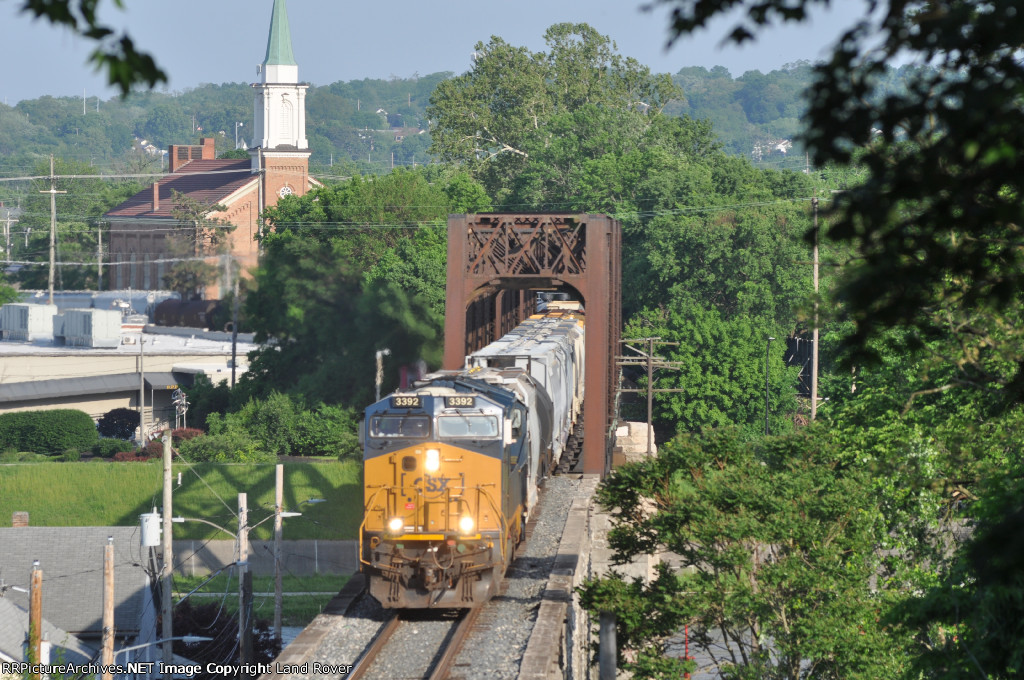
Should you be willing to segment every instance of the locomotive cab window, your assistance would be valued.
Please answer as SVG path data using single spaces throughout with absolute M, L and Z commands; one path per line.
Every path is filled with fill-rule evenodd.
M 370 423 L 370 436 L 377 438 L 396 438 L 400 437 L 415 438 L 425 437 L 429 435 L 430 421 L 427 416 L 373 416 Z
M 487 415 L 448 415 L 437 417 L 437 428 L 438 436 L 445 437 L 495 438 L 499 436 L 498 420 L 496 416 Z
M 522 409 L 516 409 L 512 411 L 511 422 L 511 433 L 512 441 L 518 441 L 522 434 L 524 415 Z

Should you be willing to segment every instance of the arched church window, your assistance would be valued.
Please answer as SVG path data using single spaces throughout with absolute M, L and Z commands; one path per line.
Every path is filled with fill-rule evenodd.
M 282 98 L 280 124 L 280 128 L 279 132 L 281 136 L 287 140 L 291 138 L 292 131 L 293 106 L 291 101 L 285 97 Z

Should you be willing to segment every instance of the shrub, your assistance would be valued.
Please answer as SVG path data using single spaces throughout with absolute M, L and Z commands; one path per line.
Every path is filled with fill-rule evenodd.
M 0 415 L 0 448 L 8 448 L 50 455 L 55 455 L 71 448 L 79 450 L 90 449 L 98 440 L 97 429 L 90 416 L 83 411 L 68 409 L 14 412 Z
M 115 408 L 103 415 L 96 426 L 101 436 L 126 440 L 132 438 L 141 421 L 138 411 L 126 408 Z
M 139 456 L 146 459 L 161 458 L 163 457 L 163 442 L 159 439 L 148 442 L 138 453 Z
M 48 456 L 27 452 L 19 452 L 15 450 L 7 450 L 0 454 L 0 463 L 15 463 L 38 462 L 46 462 L 51 460 Z
M 189 440 L 204 434 L 203 430 L 196 428 L 189 428 L 183 427 L 181 428 L 176 428 L 171 431 L 172 436 L 172 440 L 176 443 Z
M 121 439 L 114 439 L 106 438 L 100 440 L 97 444 L 92 447 L 92 453 L 96 456 L 103 458 L 109 458 L 120 452 L 125 452 L 134 451 L 136 447 L 133 442 Z
M 242 462 L 247 463 L 276 462 L 276 456 L 272 453 L 260 448 L 258 444 L 243 434 L 233 433 L 224 434 L 205 435 L 181 442 L 179 449 L 181 456 L 187 460 L 194 462 Z
M 309 411 L 286 395 L 275 393 L 263 400 L 250 400 L 240 411 L 223 415 L 212 413 L 206 418 L 210 435 L 248 438 L 256 442 L 261 449 L 278 456 L 337 456 L 343 460 L 359 453 L 355 413 L 351 410 L 339 407 L 322 405 Z
M 78 462 L 81 458 L 81 452 L 76 449 L 66 449 L 60 456 L 60 460 L 64 462 Z
M 136 449 L 138 450 L 118 452 L 113 456 L 113 460 L 117 462 L 144 462 L 152 459 L 152 456 L 147 456 L 144 449 Z
M 231 403 L 231 389 L 225 380 L 214 386 L 209 377 L 201 373 L 196 376 L 194 384 L 185 390 L 189 404 L 188 417 L 188 422 L 201 429 L 208 428 L 207 418 L 211 414 L 223 413 L 227 411 Z
M 309 456 L 336 456 L 341 460 L 356 457 L 360 454 L 355 416 L 351 410 L 335 406 L 322 406 L 315 410 L 298 413 L 293 448 L 294 455 Z

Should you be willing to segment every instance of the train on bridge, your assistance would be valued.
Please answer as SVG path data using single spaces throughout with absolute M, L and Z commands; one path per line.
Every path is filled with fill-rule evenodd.
M 538 499 L 538 485 L 555 467 L 572 465 L 581 445 L 584 386 L 584 312 L 579 302 L 553 300 L 506 335 L 467 356 L 464 369 L 433 372 L 409 389 L 392 393 L 367 408 L 360 434 L 364 453 L 364 517 L 360 529 L 360 562 L 371 594 L 386 608 L 474 608 L 487 601 L 504 575 L 524 534 L 525 524 Z

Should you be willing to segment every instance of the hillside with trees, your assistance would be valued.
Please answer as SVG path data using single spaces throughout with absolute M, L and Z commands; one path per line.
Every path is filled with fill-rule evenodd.
M 43 97 L 0 108 L 0 176 L 22 176 L 50 154 L 108 172 L 131 173 L 158 172 L 160 167 L 152 152 L 174 143 L 196 143 L 204 135 L 216 138 L 218 154 L 234 149 L 236 131 L 240 142 L 251 142 L 247 121 L 251 121 L 252 89 L 247 83 L 206 84 L 180 92 L 137 92 L 127 99 L 115 98 Z M 307 132 L 312 152 L 311 165 L 322 174 L 366 174 L 439 160 L 427 151 L 432 141 L 427 110 L 432 93 L 442 84 L 460 78 L 449 72 L 391 80 L 368 79 L 310 87 L 307 96 Z M 725 68 L 686 67 L 670 77 L 678 89 L 673 99 L 662 103 L 665 113 L 710 121 L 724 151 L 766 164 L 803 167 L 802 147 L 796 139 L 806 104 L 803 93 L 811 83 L 811 64 L 803 61 L 766 74 L 754 70 L 734 77 Z M 893 82 L 899 84 L 905 76 L 901 68 L 888 75 Z

